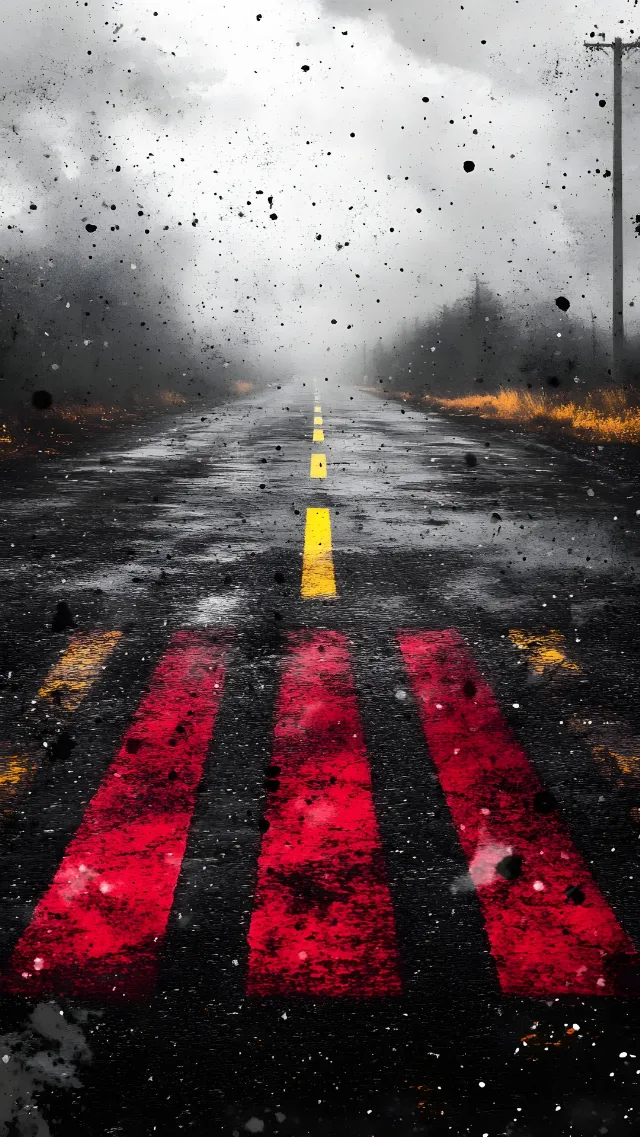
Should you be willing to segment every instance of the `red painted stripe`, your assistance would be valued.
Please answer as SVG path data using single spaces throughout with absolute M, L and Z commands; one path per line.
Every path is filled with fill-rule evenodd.
M 157 957 L 168 919 L 184 853 L 196 796 L 222 690 L 227 639 L 204 632 L 175 633 L 117 753 L 68 848 L 51 885 L 38 904 L 30 924 L 15 949 L 3 987 L 13 992 L 136 997 L 149 993 L 154 984 Z
M 464 640 L 453 629 L 440 632 L 400 632 L 398 638 L 417 700 L 426 738 L 478 895 L 502 991 L 518 996 L 607 995 L 619 993 L 627 966 L 638 966 L 634 946 L 596 885 L 557 812 L 538 812 L 550 802 L 538 796 L 544 790 L 524 751 L 512 735 L 488 683 L 478 674 Z M 495 870 L 501 861 L 503 871 L 517 870 L 517 861 L 502 862 L 505 857 L 522 857 L 521 874 L 511 881 Z
M 278 697 L 274 733 L 272 784 L 266 816 L 269 826 L 263 837 L 259 859 L 255 903 L 249 931 L 248 994 L 260 996 L 302 994 L 310 996 L 396 996 L 401 990 L 393 913 L 372 797 L 370 774 L 353 685 L 346 637 L 330 630 L 291 634 Z

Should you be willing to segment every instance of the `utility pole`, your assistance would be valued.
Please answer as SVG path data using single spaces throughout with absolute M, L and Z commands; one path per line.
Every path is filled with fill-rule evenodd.
M 586 48 L 598 50 L 612 50 L 614 71 L 613 80 L 613 118 L 612 207 L 612 381 L 616 386 L 623 380 L 624 364 L 623 259 L 622 196 L 622 58 L 624 53 L 640 47 L 640 39 L 626 44 L 618 37 L 610 43 L 584 43 Z

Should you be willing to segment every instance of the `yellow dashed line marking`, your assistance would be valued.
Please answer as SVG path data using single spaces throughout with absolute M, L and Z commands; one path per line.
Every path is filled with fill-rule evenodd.
M 320 416 L 314 416 L 313 423 L 314 426 L 322 426 L 323 424 L 323 418 Z
M 110 631 L 77 635 L 48 674 L 38 692 L 40 698 L 55 697 L 63 709 L 70 712 L 76 710 L 86 694 L 99 675 L 103 664 L 112 652 L 122 635 L 121 631 Z
M 310 478 L 326 478 L 326 456 L 323 454 L 314 454 L 311 455 L 310 468 Z
M 301 591 L 301 596 L 306 598 L 336 595 L 336 588 L 332 552 L 330 513 L 326 508 L 308 508 L 306 514 Z
M 324 430 L 317 428 L 313 430 L 313 442 L 324 442 Z
M 320 413 L 321 411 L 321 407 L 320 405 L 316 405 L 315 407 L 314 405 L 314 413 Z

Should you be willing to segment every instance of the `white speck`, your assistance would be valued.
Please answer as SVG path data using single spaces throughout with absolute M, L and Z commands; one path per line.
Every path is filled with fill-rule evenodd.
M 620 1052 L 619 1057 L 621 1058 L 625 1058 L 628 1056 L 627 1053 L 628 1052 Z
M 397 689 L 395 692 L 395 698 L 400 701 L 407 699 L 407 694 L 406 690 L 402 689 Z
M 59 365 L 57 364 L 52 364 L 51 367 L 52 370 L 56 371 L 59 369 Z
M 275 1115 L 276 1120 L 281 1124 L 286 1119 L 286 1115 L 284 1113 L 280 1112 L 276 1112 Z
M 580 1029 L 580 1025 L 575 1023 L 573 1023 L 572 1026 L 574 1031 L 579 1031 Z
M 67 302 L 65 306 L 67 307 L 65 308 L 70 308 L 70 302 Z
M 539 892 L 544 890 L 545 886 L 543 882 L 539 880 L 535 880 L 533 884 L 533 889 Z
M 103 881 L 99 886 L 99 889 L 102 894 L 106 894 L 111 891 L 111 887 L 108 883 Z
M 597 987 L 603 988 L 605 985 L 605 980 L 603 977 L 599 977 L 596 983 Z
M 35 957 L 33 962 L 34 970 L 37 971 L 41 971 L 44 965 L 44 961 L 42 957 Z
M 286 1011 L 281 1015 L 281 1019 L 283 1020 L 287 1020 L 288 1017 Z
M 478 1084 L 480 1088 L 484 1088 L 485 1086 L 485 1082 L 480 1080 Z
M 232 965 L 235 967 L 239 966 L 239 962 L 238 959 L 232 959 Z
M 3 1063 L 6 1064 L 9 1062 L 10 1057 L 8 1054 L 4 1054 L 2 1058 Z
M 436 703 L 436 709 L 440 710 L 443 709 L 443 705 L 440 703 Z
M 298 954 L 298 958 L 303 961 L 307 959 L 308 958 L 308 954 L 304 951 L 300 951 Z
M 516 702 L 512 704 L 512 706 L 514 709 L 518 709 L 520 708 L 520 704 L 517 702 Z
M 131 267 L 132 270 L 136 270 L 137 266 L 135 263 L 131 263 L 130 267 Z
M 590 489 L 587 489 L 587 496 L 593 497 L 594 495 L 594 491 L 592 488 L 588 488 Z

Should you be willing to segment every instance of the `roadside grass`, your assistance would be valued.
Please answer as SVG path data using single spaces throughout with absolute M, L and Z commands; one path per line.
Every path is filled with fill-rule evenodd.
M 554 424 L 583 439 L 593 441 L 638 444 L 640 440 L 640 407 L 629 405 L 625 392 L 618 389 L 593 393 L 580 403 L 573 400 L 560 400 L 542 393 L 521 392 L 501 389 L 497 394 L 478 395 L 450 398 L 423 395 L 422 402 L 441 409 L 517 424 L 543 427 Z M 411 397 L 406 393 L 397 393 L 401 397 Z

